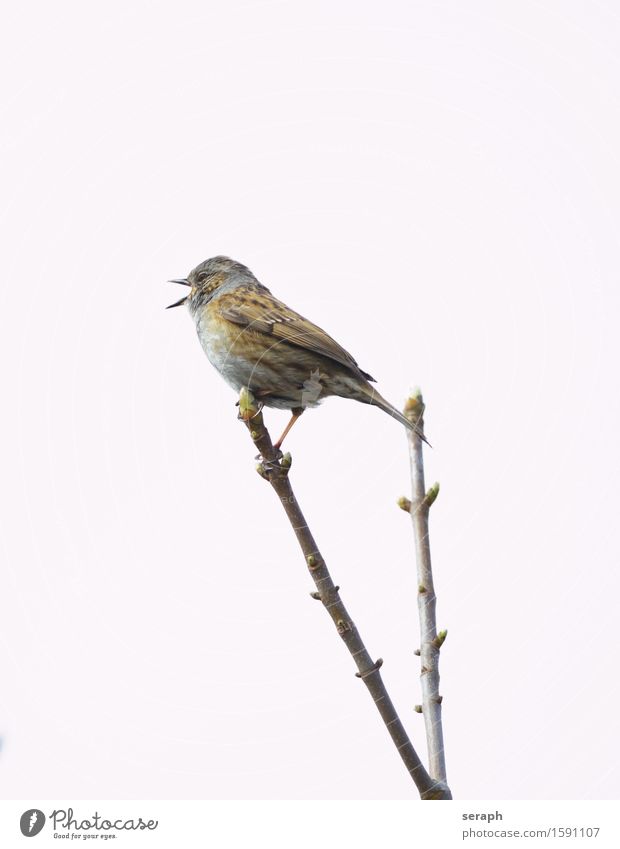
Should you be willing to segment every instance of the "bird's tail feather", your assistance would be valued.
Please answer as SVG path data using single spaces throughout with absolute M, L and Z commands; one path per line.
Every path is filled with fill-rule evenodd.
M 367 387 L 363 387 L 361 395 L 359 398 L 362 402 L 377 406 L 409 429 L 414 431 L 418 437 L 431 447 L 430 443 L 425 436 L 422 430 L 417 424 L 412 422 L 385 399 L 381 396 L 373 386 L 368 385 Z

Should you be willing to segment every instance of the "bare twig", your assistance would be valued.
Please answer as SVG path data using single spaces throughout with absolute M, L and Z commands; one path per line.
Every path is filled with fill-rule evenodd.
M 294 494 L 288 477 L 291 464 L 290 453 L 279 459 L 279 453 L 274 450 L 270 436 L 264 424 L 262 415 L 252 394 L 246 389 L 242 389 L 239 403 L 240 417 L 246 424 L 253 440 L 260 452 L 260 460 L 257 470 L 262 477 L 268 480 L 280 500 L 297 538 L 316 588 L 311 597 L 320 600 L 329 614 L 358 669 L 357 675 L 364 683 L 373 699 L 398 752 L 418 790 L 422 799 L 444 799 L 451 798 L 445 785 L 432 779 L 420 760 L 396 712 L 382 679 L 380 670 L 383 660 L 373 661 L 340 597 L 339 588 L 334 585 L 326 564 L 307 524 Z
M 408 431 L 412 488 L 412 499 L 401 498 L 398 503 L 400 507 L 410 513 L 414 532 L 418 591 L 418 605 L 420 625 L 420 648 L 415 652 L 420 655 L 421 667 L 422 705 L 415 706 L 416 712 L 422 712 L 425 722 L 430 774 L 433 779 L 446 785 L 446 771 L 443 738 L 441 697 L 439 693 L 439 660 L 440 650 L 448 631 L 436 632 L 436 599 L 433 582 L 429 538 L 429 511 L 439 492 L 439 483 L 435 484 L 425 491 L 422 441 L 415 431 Z M 423 413 L 425 408 L 421 392 L 417 389 L 406 403 L 404 413 L 424 433 Z

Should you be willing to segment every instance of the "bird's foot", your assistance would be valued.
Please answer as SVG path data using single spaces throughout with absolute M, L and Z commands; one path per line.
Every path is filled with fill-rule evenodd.
M 263 465 L 266 470 L 272 470 L 277 467 L 278 462 L 284 457 L 283 453 L 280 449 L 276 449 L 276 452 L 274 456 L 271 460 L 264 458 L 262 454 L 256 455 L 255 460 L 259 462 Z

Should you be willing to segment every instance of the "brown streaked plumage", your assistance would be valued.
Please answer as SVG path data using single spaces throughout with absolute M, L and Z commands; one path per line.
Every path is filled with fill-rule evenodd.
M 375 405 L 424 438 L 420 431 L 370 385 L 375 379 L 362 370 L 352 356 L 322 329 L 291 309 L 276 298 L 259 282 L 248 268 L 228 257 L 218 256 L 207 260 L 191 271 L 187 278 L 171 281 L 191 287 L 189 294 L 170 306 L 187 305 L 196 325 L 197 333 L 208 359 L 238 393 L 244 385 L 266 406 L 291 410 L 292 418 L 275 446 L 279 448 L 290 428 L 307 407 L 317 406 L 323 398 L 335 395 Z

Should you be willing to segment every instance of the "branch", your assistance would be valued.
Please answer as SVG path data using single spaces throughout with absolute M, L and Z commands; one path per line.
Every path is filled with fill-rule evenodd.
M 412 489 L 412 499 L 401 498 L 398 503 L 400 507 L 410 513 L 414 532 L 418 590 L 418 605 L 420 625 L 420 649 L 415 653 L 420 655 L 421 667 L 422 703 L 414 708 L 423 714 L 425 723 L 430 776 L 447 787 L 442 724 L 442 698 L 439 692 L 439 660 L 440 650 L 447 635 L 447 631 L 436 632 L 436 599 L 433 581 L 429 537 L 429 510 L 439 494 L 439 482 L 425 492 L 422 440 L 413 429 L 408 433 Z M 409 420 L 416 424 L 420 432 L 424 432 L 423 416 L 425 407 L 420 391 L 416 390 L 406 403 L 404 413 Z
M 262 414 L 252 394 L 245 387 L 240 393 L 239 416 L 245 423 L 255 444 L 260 452 L 260 461 L 256 471 L 269 482 L 276 493 L 290 522 L 304 556 L 307 567 L 316 587 L 313 598 L 320 600 L 334 623 L 339 634 L 350 653 L 358 669 L 356 675 L 364 682 L 398 751 L 423 800 L 450 798 L 445 785 L 432 779 L 421 762 L 396 712 L 382 679 L 380 671 L 383 660 L 373 661 L 366 648 L 355 625 L 341 600 L 338 587 L 334 585 L 326 564 L 307 524 L 294 494 L 288 477 L 291 464 L 291 454 L 285 454 L 280 460 L 280 453 L 274 450 L 270 436 L 264 424 Z

